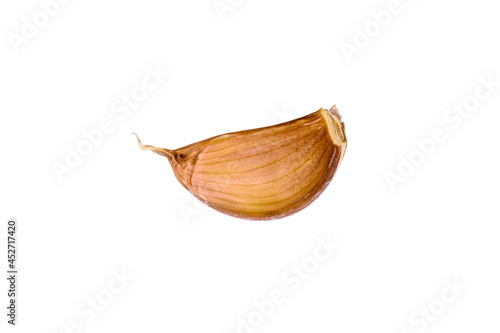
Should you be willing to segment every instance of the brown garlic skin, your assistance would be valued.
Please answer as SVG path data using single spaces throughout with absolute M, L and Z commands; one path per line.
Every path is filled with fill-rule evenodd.
M 207 205 L 223 213 L 239 218 L 253 220 L 269 220 L 282 218 L 293 214 L 303 209 L 313 202 L 326 188 L 331 181 L 344 155 L 347 144 L 344 125 L 337 109 L 334 105 L 329 111 L 323 108 L 306 116 L 287 122 L 272 126 L 220 135 L 173 150 L 145 145 L 137 138 L 141 149 L 150 150 L 160 155 L 167 157 L 178 181 L 196 197 Z

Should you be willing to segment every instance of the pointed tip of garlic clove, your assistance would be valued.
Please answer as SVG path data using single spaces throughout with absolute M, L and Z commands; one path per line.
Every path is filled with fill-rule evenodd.
M 135 132 L 132 132 L 133 136 L 134 134 L 138 142 L 138 144 L 141 150 L 145 150 L 147 149 L 146 146 L 144 146 L 138 136 Z
M 174 155 L 175 153 L 169 149 L 163 148 L 159 148 L 154 146 L 141 144 L 142 143 L 138 136 L 135 132 L 131 132 L 136 136 L 138 143 L 138 144 L 141 150 L 149 150 L 158 154 L 162 156 L 166 157 L 170 160 L 174 160 Z

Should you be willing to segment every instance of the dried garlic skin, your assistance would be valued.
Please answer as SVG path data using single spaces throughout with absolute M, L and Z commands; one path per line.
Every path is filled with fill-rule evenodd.
M 220 135 L 174 150 L 159 148 L 142 144 L 138 137 L 139 146 L 144 150 L 150 150 L 163 156 L 167 157 L 178 181 L 197 198 L 209 206 L 223 213 L 239 218 L 253 220 L 269 220 L 281 218 L 291 215 L 303 209 L 313 202 L 325 189 L 332 179 L 344 155 L 347 144 L 344 126 L 335 104 L 330 110 L 321 109 L 306 116 L 287 122 L 272 126 Z

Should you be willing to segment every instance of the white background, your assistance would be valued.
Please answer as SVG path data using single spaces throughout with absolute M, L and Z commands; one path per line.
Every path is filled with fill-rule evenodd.
M 0 191 L 2 234 L 10 217 L 18 218 L 19 269 L 18 326 L 6 325 L 7 284 L 1 278 L 1 332 L 237 332 L 240 315 L 245 320 L 257 310 L 253 302 L 268 299 L 273 288 L 284 292 L 287 299 L 256 327 L 239 332 L 493 332 L 499 330 L 500 284 L 498 227 L 500 86 L 496 86 L 465 119 L 445 120 L 449 108 L 473 97 L 482 77 L 500 81 L 499 11 L 494 1 L 400 1 L 399 11 L 350 58 L 342 54 L 341 43 L 354 44 L 358 29 L 378 28 L 371 13 L 388 9 L 390 1 L 230 1 L 230 9 L 220 16 L 211 1 L 68 1 L 36 33 L 15 49 L 11 40 L 42 8 L 36 0 L 24 0 L 0 4 L 1 39 L 0 50 L 0 132 L 1 138 Z M 336 104 L 345 122 L 349 148 L 334 180 L 320 198 L 300 213 L 278 221 L 254 222 L 232 218 L 196 203 L 175 178 L 165 158 L 139 150 L 131 131 L 137 131 L 144 143 L 173 149 L 217 134 L 258 127 L 295 118 Z M 54 162 L 65 163 L 68 146 L 74 149 L 86 138 L 81 131 L 95 129 L 103 119 L 111 119 L 114 127 L 82 162 L 59 180 L 53 168 Z M 294 292 L 282 276 L 292 267 L 310 259 L 317 245 L 317 237 L 337 240 L 341 244 Z M 142 83 L 148 66 L 170 73 L 126 118 L 113 111 L 112 103 Z M 442 129 L 446 137 L 392 191 L 386 178 L 388 172 L 398 175 L 399 160 L 422 155 L 414 141 L 430 139 L 435 129 Z M 96 295 L 109 302 L 91 319 L 76 312 Z M 109 300 L 108 285 L 123 268 L 133 279 Z M 440 299 L 449 279 L 467 288 L 446 305 Z M 409 321 L 430 305 L 439 314 L 418 324 Z M 6 270 L 5 235 L 0 239 L 2 271 Z

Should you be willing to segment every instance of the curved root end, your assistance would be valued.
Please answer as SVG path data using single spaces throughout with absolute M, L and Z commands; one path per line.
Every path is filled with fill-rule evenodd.
M 143 145 L 137 134 L 135 132 L 131 132 L 136 136 L 138 143 L 138 144 L 141 150 L 149 150 L 154 152 L 169 159 L 173 159 L 174 157 L 175 152 L 168 149 L 155 147 L 156 146 L 147 145 Z
M 341 122 L 342 118 L 336 106 L 337 105 L 333 105 L 330 109 L 329 112 L 333 114 L 335 116 L 336 116 Z

